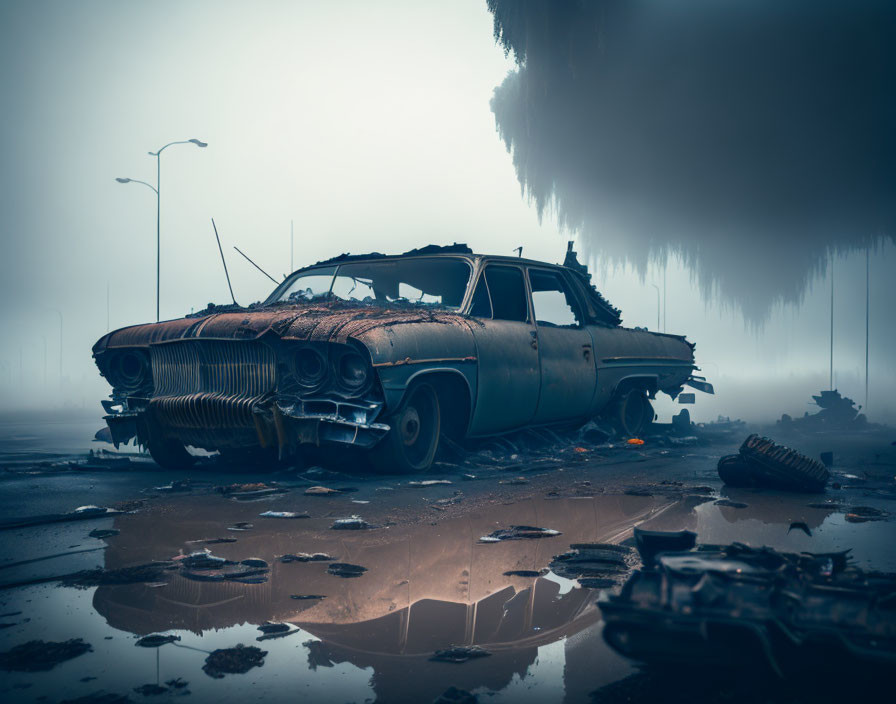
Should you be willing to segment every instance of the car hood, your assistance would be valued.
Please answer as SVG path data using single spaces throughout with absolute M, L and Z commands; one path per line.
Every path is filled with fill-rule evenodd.
M 107 334 L 98 340 L 93 349 L 94 357 L 107 349 L 122 348 L 147 347 L 152 344 L 184 339 L 253 340 L 272 333 L 285 340 L 337 342 L 344 343 L 351 338 L 362 340 L 368 332 L 387 327 L 420 323 L 436 323 L 469 328 L 470 322 L 467 317 L 456 313 L 418 308 L 391 308 L 369 305 L 352 305 L 340 303 L 309 303 L 256 309 L 226 309 L 226 311 L 122 328 Z

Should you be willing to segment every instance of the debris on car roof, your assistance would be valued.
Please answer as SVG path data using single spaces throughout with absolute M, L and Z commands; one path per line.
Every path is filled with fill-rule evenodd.
M 453 245 L 447 245 L 443 246 L 432 244 L 419 248 L 407 251 L 401 254 L 391 255 L 375 252 L 359 254 L 344 253 L 334 257 L 324 260 L 318 261 L 315 265 L 339 263 L 360 260 L 384 258 L 392 256 L 406 257 L 436 254 L 473 254 L 473 251 L 465 244 L 454 243 Z
M 745 487 L 766 487 L 792 491 L 814 493 L 823 491 L 829 478 L 829 472 L 822 463 L 764 437 L 752 433 L 743 443 L 738 454 L 725 456 L 720 459 L 718 465 L 719 476 L 726 485 Z
M 643 555 L 645 568 L 630 577 L 618 595 L 609 595 L 600 603 L 605 623 L 604 636 L 609 645 L 624 655 L 649 664 L 701 662 L 704 667 L 764 665 L 781 676 L 818 670 L 827 664 L 845 672 L 854 672 L 852 666 L 869 666 L 873 669 L 891 668 L 896 661 L 896 612 L 892 607 L 896 594 L 896 574 L 865 571 L 849 563 L 848 552 L 791 554 L 734 543 L 730 545 L 702 545 L 686 551 L 661 552 L 653 556 Z M 670 545 L 678 539 L 676 534 L 671 534 Z

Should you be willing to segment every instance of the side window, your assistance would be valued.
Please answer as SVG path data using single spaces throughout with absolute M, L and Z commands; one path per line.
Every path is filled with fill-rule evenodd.
M 470 315 L 474 317 L 485 318 L 492 318 L 492 308 L 485 277 L 484 275 L 480 277 L 473 295 L 471 304 Z
M 495 265 L 488 265 L 485 270 L 485 275 L 491 299 L 493 318 L 502 320 L 528 322 L 528 304 L 525 286 L 521 269 L 515 267 Z
M 583 319 L 575 298 L 564 280 L 558 273 L 542 270 L 530 269 L 529 274 L 532 291 L 533 306 L 537 324 L 555 327 L 576 327 L 582 324 Z

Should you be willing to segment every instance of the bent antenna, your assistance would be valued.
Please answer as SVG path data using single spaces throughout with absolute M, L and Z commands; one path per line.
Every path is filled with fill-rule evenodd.
M 222 248 L 216 226 L 213 218 L 210 219 L 212 223 L 223 265 L 228 285 L 234 305 L 240 305 L 236 302 L 227 268 L 226 261 L 224 257 Z
M 239 253 L 257 269 L 266 276 L 273 282 L 279 285 L 280 282 L 276 281 L 273 277 L 264 270 L 236 246 L 233 248 Z

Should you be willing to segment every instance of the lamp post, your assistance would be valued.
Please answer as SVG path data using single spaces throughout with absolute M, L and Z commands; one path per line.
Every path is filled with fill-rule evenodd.
M 203 149 L 209 145 L 205 142 L 194 138 L 189 140 L 177 141 L 166 144 L 155 152 L 149 151 L 148 155 L 156 157 L 157 161 L 157 182 L 155 187 L 148 183 L 140 180 L 127 178 L 116 178 L 116 181 L 123 184 L 130 183 L 138 183 L 146 186 L 155 192 L 157 199 L 157 266 L 156 297 L 157 323 L 160 319 L 160 157 L 162 152 L 168 147 L 179 144 L 193 144 Z

